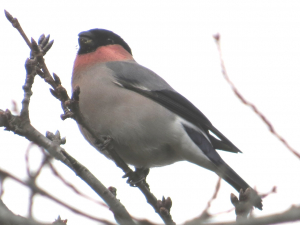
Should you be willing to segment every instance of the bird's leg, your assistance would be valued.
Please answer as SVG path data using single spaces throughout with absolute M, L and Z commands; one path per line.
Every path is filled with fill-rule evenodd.
M 132 186 L 137 186 L 136 184 L 143 181 L 147 184 L 147 185 L 149 189 L 149 185 L 146 182 L 146 178 L 149 173 L 150 169 L 148 168 L 135 168 L 135 170 L 134 172 L 130 172 L 124 175 L 123 178 L 129 177 L 128 178 L 127 183 L 129 183 L 131 187 Z
M 109 145 L 112 141 L 112 137 L 111 137 L 108 135 L 101 135 L 100 138 L 96 139 L 94 143 L 100 151 L 103 151 L 107 150 L 107 149 Z
M 135 172 L 131 170 L 124 175 L 123 178 L 128 178 L 127 181 L 130 185 L 136 187 L 137 185 L 137 183 L 144 181 L 148 188 L 149 190 L 149 186 L 146 182 L 146 178 L 149 173 L 150 169 L 148 168 L 135 168 Z M 94 143 L 100 151 L 103 151 L 108 150 L 109 152 L 110 145 L 112 141 L 112 137 L 111 137 L 108 135 L 101 135 Z
M 128 178 L 127 183 L 129 183 L 131 187 L 132 186 L 136 187 L 137 185 L 137 183 L 144 181 L 148 188 L 149 190 L 149 186 L 146 182 L 146 178 L 149 173 L 150 169 L 148 168 L 135 168 L 135 172 L 131 170 L 124 175 L 123 178 Z M 102 151 L 109 150 L 112 139 L 113 138 L 108 135 L 101 135 L 99 139 L 97 139 L 94 143 L 97 147 L 99 149 Z

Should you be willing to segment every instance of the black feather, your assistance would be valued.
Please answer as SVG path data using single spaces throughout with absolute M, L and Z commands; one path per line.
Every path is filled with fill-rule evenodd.
M 218 170 L 216 171 L 215 172 L 239 192 L 241 188 L 245 192 L 245 190 L 250 187 L 231 167 L 227 165 L 213 147 L 212 145 L 203 134 L 198 132 L 192 128 L 182 124 L 186 132 L 189 136 L 191 139 L 208 158 L 217 166 Z M 254 206 L 260 209 L 262 209 L 262 203 L 261 198 L 257 198 L 257 201 L 256 201 Z
M 160 77 L 150 70 L 135 63 L 125 62 L 111 62 L 106 65 L 115 72 L 115 77 L 120 84 L 125 88 L 136 92 L 146 97 L 151 99 L 188 121 L 196 125 L 201 129 L 206 131 L 208 136 L 216 149 L 218 149 L 235 153 L 241 152 L 238 148 L 219 131 L 215 128 L 205 115 L 187 99 L 173 89 Z M 208 131 L 213 132 L 220 140 L 213 138 Z M 138 74 L 138 81 L 135 74 Z M 140 86 L 146 87 L 144 89 L 139 87 Z

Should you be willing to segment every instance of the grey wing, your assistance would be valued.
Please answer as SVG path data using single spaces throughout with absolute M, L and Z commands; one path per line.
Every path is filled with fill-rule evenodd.
M 165 80 L 152 71 L 142 66 L 134 61 L 126 61 L 128 62 L 120 61 L 113 61 L 115 62 L 110 62 L 106 63 L 106 66 L 112 70 L 113 70 L 115 76 L 118 81 L 125 82 L 141 89 L 154 91 L 157 90 L 168 90 L 175 91 Z
M 211 142 L 214 148 L 235 153 L 242 152 L 219 131 L 215 128 L 202 112 L 197 108 L 188 100 L 177 92 L 164 80 L 154 72 L 140 65 L 133 61 L 123 62 L 117 61 L 115 62 L 108 62 L 107 67 L 113 71 L 118 84 L 125 88 L 133 91 L 153 100 L 181 117 L 197 126 L 201 129 L 205 131 Z M 216 135 L 219 139 L 216 138 L 209 133 L 209 131 Z

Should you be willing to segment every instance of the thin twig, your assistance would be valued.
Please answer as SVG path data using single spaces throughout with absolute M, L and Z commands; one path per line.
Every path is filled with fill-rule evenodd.
M 220 40 L 220 36 L 221 35 L 217 34 L 213 36 L 216 42 L 219 54 L 220 61 L 221 63 L 222 73 L 224 76 L 224 77 L 231 87 L 236 96 L 246 105 L 250 107 L 263 121 L 268 127 L 270 132 L 278 138 L 292 153 L 300 159 L 300 153 L 299 153 L 289 145 L 287 141 L 280 135 L 276 132 L 273 126 L 269 120 L 258 110 L 256 106 L 245 99 L 237 89 L 233 83 L 229 78 L 228 74 L 227 73 L 222 54 Z
M 263 198 L 266 198 L 267 197 L 271 194 L 277 193 L 277 188 L 275 185 L 269 192 L 262 194 L 259 195 Z
M 55 168 L 50 161 L 48 164 L 54 175 L 59 179 L 67 186 L 72 189 L 75 193 L 87 199 L 104 207 L 108 208 L 108 206 L 104 203 L 96 200 L 81 192 L 73 185 L 64 179 Z
M 23 30 L 18 21 L 18 19 L 13 17 L 10 13 L 5 10 L 4 10 L 6 18 L 10 21 L 14 28 L 16 28 L 19 32 L 21 36 L 22 36 L 26 43 L 29 47 L 31 50 L 31 46 L 32 47 L 30 42 Z
M 32 176 L 30 170 L 29 155 L 30 150 L 33 145 L 35 145 L 32 141 L 27 147 L 26 151 L 25 152 L 25 157 L 26 169 L 28 177 L 31 177 Z
M 28 216 L 31 220 L 33 217 L 32 216 L 33 202 L 34 202 L 33 199 L 35 195 L 36 194 L 32 191 L 31 191 L 29 199 L 28 215 Z
M 6 130 L 10 130 L 45 148 L 55 157 L 67 165 L 73 170 L 74 169 L 68 160 L 60 153 L 64 150 L 59 145 L 64 143 L 59 134 L 53 135 L 54 137 L 58 136 L 60 140 L 51 140 L 42 135 L 30 124 L 28 107 L 32 93 L 31 89 L 35 75 L 38 74 L 48 83 L 53 87 L 59 89 L 60 87 L 60 80 L 54 73 L 54 80 L 50 75 L 48 70 L 45 65 L 43 57 L 53 44 L 53 41 L 48 43 L 49 37 L 42 35 L 39 40 L 39 44 L 36 43 L 34 39 L 31 39 L 31 43 L 29 46 L 31 50 L 31 58 L 26 61 L 26 67 L 27 75 L 24 87 L 24 98 L 22 102 L 21 116 L 13 116 L 8 109 L 5 113 L 0 109 L 0 126 L 5 126 Z M 108 195 L 104 193 L 105 197 L 98 192 L 100 196 L 105 198 L 115 216 L 122 219 L 126 218 L 126 224 L 132 224 L 134 223 L 123 205 L 112 195 Z M 6 10 L 5 13 L 9 21 L 16 23 L 15 27 L 19 30 L 26 43 L 28 39 L 19 24 Z M 29 180 L 34 195 L 36 190 L 35 191 L 32 187 L 36 187 L 33 176 Z M 58 96 L 62 101 L 69 98 L 65 90 L 62 96 Z M 96 178 L 89 183 L 101 184 Z M 83 170 L 83 174 L 87 176 L 90 180 L 89 172 Z M 79 211 L 72 208 L 70 209 L 81 214 Z M 124 224 L 124 221 L 120 220 L 120 224 Z M 67 206 L 65 203 L 55 200 Z M 109 192 L 103 185 L 105 191 Z M 42 67 L 42 70 L 38 69 Z M 119 209 L 121 207 L 123 211 Z M 112 210 L 116 208 L 116 211 Z
M 18 215 L 16 215 L 10 211 L 0 198 L 0 224 L 3 225 L 41 225 L 52 225 L 50 224 L 39 223 L 31 219 L 25 218 Z
M 2 199 L 2 195 L 4 194 L 3 186 L 4 178 L 3 176 L 0 176 L 0 199 Z
M 219 178 L 216 185 L 214 194 L 213 194 L 212 198 L 208 201 L 207 206 L 205 210 L 206 211 L 208 211 L 209 207 L 210 208 L 212 201 L 216 199 L 219 191 L 220 189 L 221 181 L 221 177 L 219 177 Z
M 213 216 L 209 213 L 208 212 L 209 209 L 213 200 L 217 198 L 217 195 L 220 189 L 221 182 L 221 178 L 219 176 L 217 183 L 215 187 L 215 190 L 213 195 L 209 201 L 208 202 L 206 207 L 199 216 L 191 220 L 191 221 L 196 222 L 197 220 L 197 223 L 201 224 L 202 222 L 207 220 L 208 219 L 212 217 Z M 188 221 L 187 223 L 189 223 Z
M 7 18 L 20 33 L 23 38 L 30 48 L 33 57 L 38 63 L 34 71 L 29 71 L 32 78 L 36 74 L 40 75 L 53 89 L 50 89 L 52 95 L 61 101 L 61 104 L 64 111 L 64 118 L 71 117 L 74 119 L 76 118 L 77 122 L 82 125 L 94 136 L 97 141 L 103 141 L 98 138 L 85 122 L 81 122 L 85 120 L 84 119 L 79 112 L 75 115 L 71 113 L 66 105 L 70 100 L 70 99 L 65 89 L 61 84 L 59 77 L 54 73 L 52 78 L 46 65 L 43 57 L 47 51 L 52 47 L 53 42 L 49 42 L 49 36 L 42 35 L 39 39 L 38 43 L 32 38 L 30 43 L 27 37 L 23 31 L 17 19 L 12 17 L 6 10 L 5 14 Z M 158 201 L 154 195 L 150 191 L 148 187 L 150 186 L 144 181 L 146 180 L 142 180 L 136 184 L 136 185 L 146 197 L 147 201 L 154 209 L 160 216 L 166 224 L 171 225 L 175 224 L 172 219 L 171 215 L 166 215 L 160 212 L 159 208 L 157 206 Z M 117 166 L 121 168 L 124 172 L 126 176 L 134 174 L 132 170 L 128 166 L 114 150 L 112 149 L 108 151 L 114 160 Z M 24 102 L 28 104 L 23 106 L 26 117 L 28 114 L 28 108 L 29 100 Z M 31 90 L 32 82 L 31 84 L 28 89 Z M 28 92 L 29 98 L 32 93 Z M 29 115 L 28 118 L 28 123 L 30 126 L 29 119 Z M 0 115 L 0 123 L 1 121 L 1 113 Z
M 34 184 L 29 182 L 25 182 L 21 180 L 13 175 L 0 169 L 0 175 L 7 177 L 8 177 L 23 185 L 28 187 L 32 190 L 34 190 L 34 192 L 39 194 L 50 199 L 55 202 L 65 207 L 78 214 L 95 221 L 105 224 L 109 225 L 113 225 L 114 224 L 106 220 L 94 217 L 83 212 L 65 203 L 51 195 L 45 191 L 38 187 Z
M 20 113 L 19 109 L 18 108 L 17 102 L 13 100 L 12 101 L 12 106 L 11 111 L 17 115 L 21 114 Z
M 276 224 L 290 222 L 300 221 L 300 207 L 298 206 L 292 206 L 291 208 L 284 212 L 267 216 L 255 218 L 251 218 L 239 221 L 240 222 L 231 222 L 223 223 L 225 222 L 219 223 L 211 223 L 208 225 L 263 225 Z M 190 223 L 187 225 L 191 225 L 195 224 L 196 225 L 196 223 Z

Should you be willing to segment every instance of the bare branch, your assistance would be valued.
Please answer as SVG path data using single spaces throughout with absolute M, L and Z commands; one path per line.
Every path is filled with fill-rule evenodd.
M 61 116 L 63 120 L 70 117 L 75 120 L 89 132 L 93 137 L 96 141 L 96 145 L 101 145 L 101 149 L 108 151 L 108 152 L 117 166 L 122 169 L 125 174 L 123 177 L 128 177 L 133 180 L 137 178 L 137 173 L 131 170 L 130 168 L 117 153 L 111 145 L 112 139 L 110 136 L 102 136 L 100 139 L 87 123 L 80 111 L 79 104 L 80 87 L 77 86 L 72 94 L 72 98 L 64 104 L 70 109 L 70 112 Z M 162 210 L 158 207 L 159 203 L 156 197 L 150 192 L 149 185 L 147 184 L 145 179 L 142 179 L 135 183 L 135 185 L 144 195 L 147 201 L 154 209 L 157 214 L 161 217 L 165 224 L 171 225 L 175 224 L 170 214 L 170 210 L 167 212 Z
M 48 164 L 54 175 L 59 179 L 67 186 L 72 189 L 75 193 L 83 197 L 100 205 L 104 207 L 108 207 L 105 203 L 98 201 L 81 192 L 73 185 L 65 180 L 58 172 L 52 164 L 51 162 L 48 162 Z M 109 188 L 108 189 L 109 191 Z
M 43 55 L 49 50 L 53 43 L 53 42 L 48 43 L 49 37 L 42 35 L 39 39 L 39 44 L 32 38 L 30 45 L 31 51 L 31 58 L 26 61 L 26 70 L 27 72 L 25 84 L 23 87 L 24 93 L 24 98 L 22 102 L 21 116 L 13 116 L 8 110 L 5 112 L 0 109 L 0 126 L 4 126 L 8 130 L 25 137 L 29 140 L 46 149 L 53 156 L 61 161 L 74 171 L 74 169 L 67 159 L 61 152 L 65 151 L 59 146 L 65 142 L 65 139 L 61 139 L 59 133 L 52 135 L 49 132 L 46 137 L 38 132 L 30 123 L 28 107 L 29 107 L 30 98 L 32 94 L 31 88 L 36 74 L 40 74 L 41 77 L 55 89 L 60 89 L 60 80 L 55 74 L 53 79 L 45 65 Z M 134 223 L 130 216 L 123 206 L 112 194 L 103 196 L 103 193 L 97 193 L 104 198 L 111 208 L 123 207 L 122 214 L 117 214 L 121 211 L 114 212 L 115 216 L 125 220 L 123 221 L 117 221 L 121 224 L 134 224 Z M 20 25 L 17 20 L 10 15 L 6 10 L 5 13 L 9 21 L 16 25 L 13 26 L 18 29 L 25 41 L 28 40 Z M 30 182 L 30 186 L 32 191 L 31 200 L 36 192 L 37 193 L 50 197 L 41 191 L 35 184 L 35 177 L 31 177 Z M 69 98 L 66 91 L 60 91 L 58 96 L 63 103 Z M 89 171 L 86 170 L 81 173 L 87 175 L 89 182 L 92 183 L 96 181 L 102 185 L 95 177 L 93 177 L 94 181 L 90 180 Z M 82 213 L 60 201 L 58 199 L 50 198 L 80 214 Z M 96 220 L 100 222 L 105 220 L 100 220 L 89 216 L 89 218 Z M 36 174 L 37 177 L 42 167 L 42 165 Z M 105 191 L 109 192 L 104 186 Z
M 236 217 L 236 221 L 239 221 L 247 218 L 250 212 L 253 208 L 254 203 L 257 202 L 257 199 L 262 199 L 257 195 L 256 191 L 250 188 L 247 188 L 244 192 L 242 188 L 239 193 L 239 198 L 238 198 L 233 194 L 232 193 L 230 197 L 231 201 L 235 208 Z
M 6 206 L 0 198 L 0 224 L 3 225 L 10 225 L 14 224 L 23 225 L 51 225 L 49 224 L 45 224 L 39 223 L 31 219 L 23 218 L 25 217 L 18 216 L 12 213 Z
M 25 41 L 26 43 L 29 47 L 31 49 L 32 47 L 30 42 L 23 30 L 18 21 L 16 17 L 15 19 L 8 11 L 4 10 L 6 18 L 7 18 L 14 28 L 16 28 L 19 32 Z
M 215 191 L 212 197 L 208 202 L 206 207 L 200 215 L 201 216 L 199 216 L 191 220 L 195 222 L 197 221 L 198 224 L 200 224 L 208 219 L 212 217 L 213 216 L 209 213 L 208 212 L 209 209 L 213 200 L 216 199 L 218 193 L 220 189 L 221 182 L 221 178 L 219 176 L 215 189 Z M 187 223 L 189 223 L 188 221 Z
M 53 225 L 63 225 L 67 224 L 67 220 L 62 220 L 60 216 L 58 216 L 58 218 L 54 221 Z
M 60 100 L 64 113 L 62 116 L 63 120 L 69 117 L 76 118 L 77 122 L 83 125 L 95 138 L 99 143 L 104 141 L 99 139 L 89 128 L 84 122 L 80 121 L 80 117 L 84 120 L 80 114 L 79 110 L 74 115 L 74 112 L 70 112 L 66 104 L 70 103 L 70 99 L 65 89 L 61 85 L 59 77 L 55 74 L 53 74 L 53 79 L 44 61 L 43 55 L 43 51 L 48 51 L 52 44 L 51 42 L 47 44 L 50 38 L 49 36 L 41 35 L 37 44 L 33 38 L 30 43 L 27 37 L 23 31 L 21 27 L 16 18 L 14 18 L 5 10 L 5 14 L 7 18 L 12 24 L 16 24 L 14 27 L 18 30 L 26 42 L 28 42 L 34 58 L 38 61 L 37 70 L 36 68 L 35 72 L 41 76 L 46 82 L 50 84 L 53 89 L 50 89 L 52 95 Z M 145 196 L 148 202 L 162 218 L 166 224 L 175 224 L 172 220 L 170 215 L 166 216 L 166 215 L 161 214 L 157 206 L 157 200 L 155 196 L 151 193 L 149 189 L 149 185 L 143 180 L 141 180 L 135 184 L 142 192 Z M 118 167 L 122 169 L 127 177 L 132 177 L 136 175 L 128 166 L 113 149 L 108 151 L 111 155 Z M 79 96 L 79 90 L 78 93 L 72 94 Z M 1 115 L 0 117 L 0 125 L 1 123 Z M 38 68 L 42 68 L 40 70 Z
M 64 155 L 71 163 L 77 176 L 78 176 L 83 180 L 107 203 L 114 214 L 116 221 L 117 221 L 121 224 L 134 224 L 134 223 L 131 217 L 128 213 L 125 208 L 115 196 L 99 181 L 97 179 L 92 173 L 90 173 L 88 169 L 81 164 L 71 156 L 65 151 L 63 150 L 62 152 Z
M 212 197 L 207 204 L 207 206 L 205 210 L 206 211 L 210 208 L 212 201 L 216 199 L 219 191 L 220 189 L 221 181 L 221 177 L 219 177 L 219 178 L 216 185 L 215 190 L 215 191 Z
M 259 195 L 263 198 L 265 198 L 271 194 L 277 193 L 277 187 L 275 186 L 267 193 L 261 194 Z
M 20 112 L 18 108 L 18 106 L 16 101 L 12 100 L 12 112 L 16 114 L 20 114 Z
M 211 223 L 208 225 L 260 225 L 277 224 L 281 223 L 288 222 L 300 221 L 300 207 L 292 206 L 290 209 L 282 213 L 275 214 L 273 215 L 256 218 L 252 218 L 241 220 L 237 222 L 219 223 Z M 192 223 L 186 223 L 186 225 L 188 225 L 199 224 L 192 221 L 190 222 Z
M 222 72 L 226 80 L 230 85 L 232 89 L 235 94 L 244 104 L 249 106 L 263 121 L 268 127 L 271 133 L 277 137 L 292 153 L 300 159 L 300 153 L 299 153 L 289 145 L 287 141 L 280 135 L 276 132 L 273 126 L 269 120 L 258 110 L 256 106 L 245 99 L 237 89 L 231 80 L 230 80 L 228 75 L 226 69 L 222 55 L 221 47 L 220 42 L 220 36 L 221 35 L 217 34 L 213 36 L 216 42 L 219 54 L 221 64 Z
M 276 193 L 276 186 L 274 186 L 269 192 L 265 193 L 260 193 L 259 195 L 262 199 L 267 197 L 271 194 Z M 232 211 L 236 209 L 234 208 L 230 208 L 232 209 L 229 209 L 225 211 L 217 212 L 219 213 L 210 214 L 211 217 L 214 217 L 222 214 L 226 214 L 231 212 Z M 250 218 L 251 216 L 251 214 L 252 210 L 250 213 Z M 256 191 L 255 188 L 254 190 Z
M 98 192 L 97 188 L 93 189 L 100 197 L 104 199 L 109 206 L 111 210 L 116 216 L 120 216 L 121 218 L 125 217 L 131 220 L 130 216 L 126 210 L 119 212 L 124 206 L 111 194 L 107 194 L 107 189 L 87 170 L 83 169 L 80 174 L 88 184 L 92 184 L 95 186 L 102 186 L 105 188 Z M 59 152 L 59 156 L 63 151 L 65 155 L 67 153 L 56 143 L 54 143 L 58 141 L 52 141 L 47 138 L 38 132 L 35 128 L 30 125 L 27 129 L 27 132 L 23 133 L 24 137 L 30 140 L 35 141 L 36 144 L 42 146 L 50 152 L 56 153 Z M 32 190 L 49 198 L 53 200 L 79 214 L 84 215 L 84 214 L 60 201 L 57 199 L 49 197 L 47 193 L 42 191 L 35 186 Z M 70 163 L 68 159 L 63 155 L 61 160 L 62 162 L 75 172 L 77 171 L 73 167 Z M 0 177 L 5 177 L 9 175 L 8 174 L 0 170 Z M 28 185 L 18 179 L 17 181 L 25 185 Z M 96 220 L 98 219 L 93 217 L 89 216 L 87 217 Z M 30 186 L 32 189 L 33 182 L 31 182 Z M 1 120 L 1 109 L 0 111 L 0 122 Z M 14 119 L 16 116 L 10 115 Z M 117 208 L 117 212 L 113 211 Z M 13 177 L 14 180 L 18 178 Z M 134 224 L 133 223 L 126 223 L 128 224 Z
M 25 182 L 19 179 L 11 174 L 0 169 L 0 176 L 3 176 L 8 177 L 23 185 L 28 187 L 35 193 L 37 193 L 52 200 L 61 205 L 65 207 L 78 214 L 88 218 L 95 221 L 105 224 L 109 225 L 113 225 L 114 224 L 106 220 L 97 218 L 82 212 L 79 210 L 65 203 L 51 195 L 45 191 L 36 186 L 35 183 L 31 182 Z

